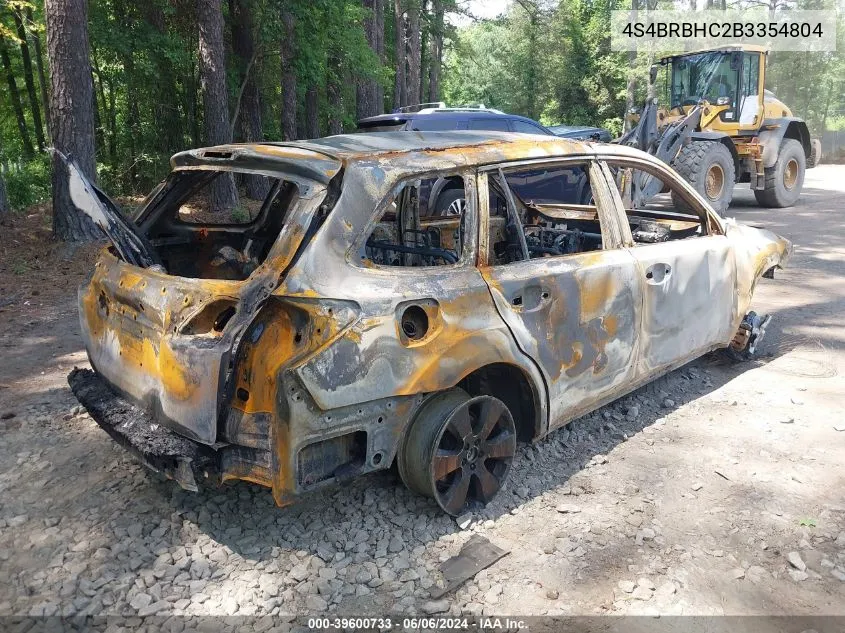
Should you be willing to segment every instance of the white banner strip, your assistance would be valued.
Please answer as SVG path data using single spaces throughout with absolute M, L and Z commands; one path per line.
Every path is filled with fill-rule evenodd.
M 836 11 L 784 11 L 773 15 L 765 9 L 732 10 L 719 10 L 689 11 L 613 11 L 611 18 L 611 48 L 615 51 L 653 50 L 659 47 L 688 51 L 730 45 L 753 45 L 766 47 L 771 50 L 819 52 L 836 50 Z

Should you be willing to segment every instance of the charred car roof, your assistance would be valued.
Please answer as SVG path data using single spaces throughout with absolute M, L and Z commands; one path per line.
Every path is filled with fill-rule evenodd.
M 283 143 L 233 144 L 191 150 L 175 154 L 171 160 L 173 169 L 207 168 L 268 170 L 277 169 L 288 171 L 295 166 L 310 163 L 301 175 L 320 182 L 327 182 L 343 167 L 355 163 L 376 160 L 383 164 L 395 156 L 404 160 L 414 158 L 413 167 L 408 171 L 419 171 L 426 161 L 464 166 L 481 165 L 511 159 L 523 159 L 595 153 L 589 143 L 550 136 L 488 131 L 480 132 L 466 131 L 428 132 L 401 131 L 372 134 L 345 134 L 318 139 Z M 614 148 L 615 155 L 629 155 L 630 149 L 621 146 Z

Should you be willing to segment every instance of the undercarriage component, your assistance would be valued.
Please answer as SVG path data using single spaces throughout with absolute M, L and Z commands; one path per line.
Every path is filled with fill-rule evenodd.
M 734 360 L 743 361 L 751 359 L 755 355 L 758 346 L 764 337 L 769 323 L 771 319 L 771 315 L 757 315 L 754 311 L 750 311 L 744 318 L 736 334 L 730 344 L 727 350 L 729 354 Z
M 184 489 L 197 492 L 196 477 L 205 478 L 216 472 L 217 456 L 213 449 L 185 438 L 156 423 L 148 412 L 130 403 L 110 389 L 103 379 L 92 370 L 75 368 L 68 376 L 68 381 L 74 394 L 98 425 L 146 466 L 177 482 Z
M 487 503 L 498 493 L 507 477 L 516 449 L 516 436 L 514 420 L 506 405 L 498 399 L 488 395 L 483 395 L 472 398 L 464 391 L 457 388 L 434 395 L 421 409 L 410 426 L 399 457 L 399 472 L 404 482 L 411 490 L 433 498 L 443 510 L 454 516 Z

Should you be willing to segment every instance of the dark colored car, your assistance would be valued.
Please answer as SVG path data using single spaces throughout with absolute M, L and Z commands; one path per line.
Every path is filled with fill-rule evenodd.
M 549 131 L 558 137 L 581 140 L 588 140 L 602 142 L 610 142 L 612 139 L 610 132 L 603 128 L 585 126 L 555 125 L 548 128 Z
M 551 131 L 535 121 L 525 117 L 504 113 L 498 110 L 479 107 L 453 108 L 441 107 L 425 107 L 417 111 L 397 112 L 365 118 L 358 122 L 358 132 L 413 131 L 431 131 L 478 130 L 553 135 Z
M 453 131 L 457 130 L 511 132 L 552 136 L 551 131 L 530 118 L 509 114 L 483 106 L 447 107 L 441 102 L 406 107 L 396 112 L 359 119 L 357 132 L 364 133 L 403 131 Z M 423 216 L 453 216 L 462 214 L 465 203 L 463 183 L 458 179 L 439 179 L 431 182 L 429 189 L 420 192 L 424 205 Z

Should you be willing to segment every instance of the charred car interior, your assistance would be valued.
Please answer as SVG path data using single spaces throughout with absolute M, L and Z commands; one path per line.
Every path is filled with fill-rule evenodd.
M 74 393 L 100 426 L 144 463 L 194 491 L 200 482 L 243 480 L 269 487 L 278 506 L 287 505 L 309 490 L 396 465 L 405 484 L 454 515 L 491 501 L 507 478 L 518 441 L 536 441 L 554 429 L 713 349 L 730 348 L 739 355 L 753 353 L 768 321 L 748 311 L 758 278 L 785 264 L 792 249 L 787 239 L 719 217 L 690 186 L 658 160 L 631 148 L 506 133 L 434 132 L 339 136 L 287 144 L 236 145 L 182 152 L 172 158 L 172 173 L 129 220 L 70 164 L 73 203 L 100 225 L 113 243 L 100 254 L 91 279 L 79 289 L 80 324 L 92 369 L 75 369 L 68 378 Z M 659 178 L 663 192 L 646 205 L 633 206 L 629 195 L 634 178 Z M 450 204 L 431 203 L 448 190 Z
M 176 173 L 161 186 L 136 222 L 158 254 L 166 271 L 174 275 L 193 278 L 244 280 L 265 260 L 279 234 L 291 207 L 295 204 L 298 194 L 296 183 L 259 175 L 208 170 L 192 170 Z M 214 199 L 221 180 L 237 193 L 222 203 Z

